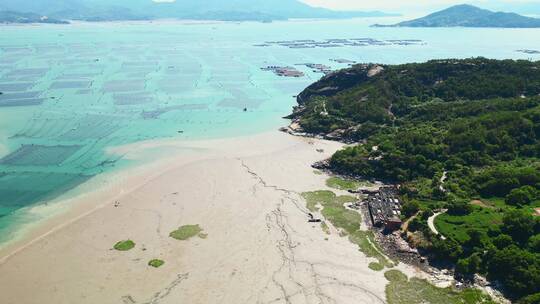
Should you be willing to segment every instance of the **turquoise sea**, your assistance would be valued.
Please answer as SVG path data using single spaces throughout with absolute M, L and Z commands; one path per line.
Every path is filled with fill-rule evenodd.
M 30 206 L 45 203 L 102 173 L 132 165 L 120 156 L 105 153 L 106 148 L 144 140 L 170 138 L 181 140 L 227 137 L 252 134 L 276 129 L 286 123 L 281 117 L 289 113 L 295 102 L 295 94 L 324 75 L 303 63 L 322 64 L 334 69 L 347 67 L 350 62 L 400 63 L 440 58 L 489 57 L 540 60 L 540 54 L 527 54 L 516 50 L 540 50 L 540 29 L 481 29 L 459 28 L 422 29 L 408 28 L 371 28 L 368 24 L 385 22 L 380 20 L 353 19 L 336 21 L 316 20 L 263 23 L 206 22 L 84 23 L 65 25 L 0 26 L 0 160 L 0 243 L 10 239 L 18 226 L 38 219 L 23 212 Z M 261 69 L 269 66 L 290 66 L 304 73 L 303 77 L 283 77 Z M 292 40 L 310 41 L 308 47 L 291 44 Z

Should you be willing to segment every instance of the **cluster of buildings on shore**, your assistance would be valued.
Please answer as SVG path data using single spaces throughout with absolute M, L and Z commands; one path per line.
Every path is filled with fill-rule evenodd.
M 392 186 L 384 186 L 375 191 L 363 190 L 361 193 L 367 195 L 364 202 L 367 206 L 371 222 L 374 227 L 382 228 L 386 231 L 391 232 L 400 229 L 402 224 L 401 215 L 402 202 L 399 197 L 396 188 Z
M 381 40 L 370 38 L 349 38 L 347 39 L 327 39 L 320 41 L 306 39 L 298 40 L 276 41 L 267 41 L 263 43 L 253 45 L 257 47 L 267 47 L 275 45 L 285 47 L 296 49 L 303 48 L 328 48 L 352 46 L 353 47 L 361 47 L 373 45 L 381 46 L 388 45 L 399 45 L 403 46 L 412 45 L 425 45 L 424 41 L 416 39 L 403 39 Z

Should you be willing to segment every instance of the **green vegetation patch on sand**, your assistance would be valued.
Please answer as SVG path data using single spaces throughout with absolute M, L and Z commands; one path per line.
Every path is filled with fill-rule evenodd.
M 319 211 L 316 205 L 324 206 L 333 203 L 337 201 L 341 201 L 342 203 L 353 202 L 355 201 L 355 198 L 351 196 L 337 196 L 331 191 L 323 190 L 318 191 L 306 192 L 302 193 L 302 195 L 307 203 L 307 207 L 310 211 L 315 212 Z
M 348 236 L 349 240 L 353 243 L 359 246 L 360 251 L 364 253 L 367 257 L 372 257 L 378 260 L 378 263 L 386 267 L 391 267 L 395 266 L 397 262 L 391 261 L 382 253 L 383 251 L 376 242 L 372 231 L 365 231 L 359 230 Z
M 348 179 L 344 179 L 339 177 L 331 177 L 326 180 L 326 185 L 331 188 L 342 190 L 356 190 L 360 187 L 361 183 L 357 181 Z
M 461 304 L 496 304 L 490 298 L 479 290 L 467 288 L 461 291 L 457 291 L 452 288 L 439 288 L 422 279 L 414 278 L 408 279 L 406 275 L 397 270 L 389 270 L 384 275 L 389 281 L 385 291 L 388 304 L 407 304 L 438 303 Z
M 158 268 L 164 264 L 165 262 L 163 260 L 157 259 L 153 259 L 148 262 L 148 265 L 154 267 L 154 268 Z
M 203 231 L 198 224 L 194 225 L 185 225 L 180 227 L 176 230 L 172 231 L 169 235 L 171 237 L 178 240 L 187 240 L 195 236 L 199 235 Z
M 387 280 L 391 282 L 406 282 L 408 279 L 406 275 L 400 271 L 398 270 L 393 269 L 385 272 L 384 275 Z
M 312 212 L 318 211 L 317 205 L 323 206 L 321 212 L 325 219 L 329 221 L 335 227 L 341 230 L 341 236 L 348 236 L 351 242 L 359 246 L 359 248 L 366 256 L 376 258 L 380 264 L 386 267 L 391 267 L 395 264 L 384 256 L 375 241 L 371 231 L 364 231 L 360 230 L 361 216 L 358 212 L 345 208 L 344 204 L 356 201 L 356 198 L 349 196 L 338 196 L 331 191 L 315 191 L 302 193 L 302 195 L 306 201 L 307 207 Z
M 358 212 L 350 210 L 344 208 L 342 204 L 340 206 L 339 202 L 335 202 L 337 203 L 325 204 L 321 212 L 323 216 L 333 224 L 336 228 L 340 228 L 349 234 L 353 234 L 355 232 L 359 230 L 361 221 L 361 216 Z
M 384 269 L 384 266 L 381 264 L 376 262 L 372 262 L 367 266 L 371 269 L 375 271 L 380 271 Z
M 131 240 L 124 240 L 116 243 L 113 248 L 116 250 L 121 251 L 127 251 L 135 247 L 135 243 Z

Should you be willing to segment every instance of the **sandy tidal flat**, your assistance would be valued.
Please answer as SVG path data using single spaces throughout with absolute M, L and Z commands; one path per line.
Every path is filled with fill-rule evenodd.
M 298 193 L 325 188 L 325 175 L 315 175 L 309 164 L 327 157 L 340 147 L 339 143 L 300 138 L 273 132 L 266 134 L 226 140 L 182 142 L 160 141 L 122 147 L 115 150 L 135 159 L 158 149 L 168 155 L 132 173 L 118 175 L 116 183 L 75 200 L 70 221 L 45 225 L 33 234 L 34 241 L 27 240 L 0 252 L 0 292 L 2 304 L 56 303 L 364 303 L 384 303 L 384 289 L 387 282 L 382 273 L 368 269 L 369 259 L 344 237 L 324 234 L 318 223 L 308 223 L 305 203 Z M 208 237 L 179 241 L 168 236 L 171 231 L 188 224 L 199 224 Z M 115 242 L 127 239 L 137 243 L 131 251 L 111 250 Z M 159 268 L 148 267 L 147 262 L 156 257 L 166 262 Z

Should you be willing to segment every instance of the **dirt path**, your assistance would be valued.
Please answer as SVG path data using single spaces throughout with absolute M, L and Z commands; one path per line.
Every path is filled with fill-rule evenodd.
M 441 239 L 445 240 L 446 238 L 446 237 L 439 233 L 436 228 L 434 224 L 435 218 L 439 215 L 445 213 L 446 213 L 447 210 L 445 209 L 443 210 L 438 212 L 429 217 L 427 223 L 428 221 L 428 226 L 432 232 L 436 235 L 440 235 L 441 237 Z

